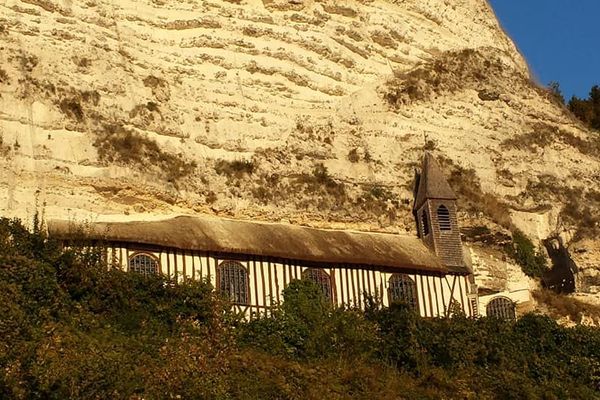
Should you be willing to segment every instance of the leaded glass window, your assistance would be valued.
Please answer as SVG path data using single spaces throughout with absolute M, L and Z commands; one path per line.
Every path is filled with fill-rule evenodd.
M 304 270 L 302 274 L 302 279 L 310 280 L 317 284 L 320 288 L 325 298 L 332 302 L 333 298 L 331 282 L 330 276 L 322 269 L 317 268 L 309 268 Z
M 494 317 L 507 320 L 516 320 L 515 304 L 509 299 L 505 297 L 496 297 L 490 301 L 486 307 L 486 312 L 488 317 Z
M 390 303 L 402 303 L 406 304 L 411 308 L 417 310 L 418 308 L 418 297 L 416 284 L 410 277 L 404 274 L 394 274 L 389 278 L 388 297 Z
M 451 230 L 451 222 L 450 215 L 449 211 L 447 207 L 443 205 L 442 205 L 438 207 L 437 211 L 438 221 L 439 227 L 441 231 L 447 231 Z
M 154 257 L 148 254 L 142 253 L 134 255 L 129 259 L 129 271 L 132 272 L 141 274 L 145 276 L 155 275 L 159 273 L 159 264 L 158 260 Z
M 249 305 L 249 289 L 248 275 L 247 271 L 241 263 L 234 261 L 225 261 L 220 264 L 218 269 L 219 277 L 219 292 L 230 299 L 234 304 Z

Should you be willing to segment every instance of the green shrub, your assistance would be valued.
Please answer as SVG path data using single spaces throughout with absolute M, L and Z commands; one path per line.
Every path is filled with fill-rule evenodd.
M 352 349 L 354 356 L 368 358 L 373 352 L 377 342 L 375 325 L 366 319 L 361 311 L 335 307 L 323 295 L 319 286 L 309 280 L 294 280 L 283 291 L 284 300 L 281 306 L 274 310 L 270 316 L 257 319 L 246 325 L 240 336 L 241 342 L 247 346 L 260 349 L 276 355 L 294 356 L 303 359 L 320 359 L 342 354 L 348 349 Z
M 536 249 L 531 240 L 520 230 L 515 230 L 512 235 L 512 242 L 506 246 L 507 253 L 519 264 L 526 275 L 532 277 L 542 277 L 544 273 L 548 271 L 547 261 L 540 249 Z
M 0 219 L 0 394 L 0 398 L 29 399 L 149 398 L 296 399 L 344 398 L 351 399 L 407 398 L 530 399 L 545 398 L 591 399 L 600 396 L 600 329 L 588 327 L 564 328 L 548 317 L 530 314 L 512 322 L 489 318 L 471 319 L 457 313 L 450 319 L 423 319 L 401 303 L 384 309 L 372 298 L 366 311 L 333 307 L 314 283 L 294 280 L 284 291 L 284 302 L 268 316 L 250 321 L 237 321 L 206 281 L 175 283 L 161 277 L 146 277 L 111 269 L 103 262 L 102 248 L 61 248 L 45 236 L 38 222 L 31 233 L 15 220 Z

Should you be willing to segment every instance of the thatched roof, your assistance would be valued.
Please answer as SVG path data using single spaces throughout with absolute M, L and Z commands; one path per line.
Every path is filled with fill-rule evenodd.
M 426 153 L 424 157 L 422 169 L 420 176 L 418 189 L 414 208 L 419 209 L 427 199 L 437 199 L 443 200 L 447 199 L 454 200 L 458 198 L 447 181 L 439 165 L 431 153 Z
M 143 245 L 150 245 L 189 250 L 287 259 L 315 263 L 363 265 L 395 270 L 414 270 L 441 273 L 449 272 L 433 252 L 422 243 L 418 238 L 391 234 L 369 233 L 350 231 L 316 229 L 286 224 L 264 223 L 241 221 L 210 217 L 180 216 L 172 219 L 157 221 L 123 222 L 106 222 L 94 223 L 82 229 L 67 221 L 49 221 L 48 228 L 50 237 L 64 240 L 87 239 Z

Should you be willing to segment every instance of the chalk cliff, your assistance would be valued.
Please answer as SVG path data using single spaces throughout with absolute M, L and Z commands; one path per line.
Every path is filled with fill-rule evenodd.
M 95 218 L 128 214 L 144 218 L 173 213 L 204 213 L 323 226 L 386 231 L 415 231 L 411 210 L 415 172 L 425 148 L 439 157 L 460 197 L 465 238 L 475 255 L 478 277 L 493 289 L 526 279 L 513 274 L 500 254 L 490 253 L 480 234 L 498 245 L 512 223 L 537 240 L 559 233 L 571 241 L 581 272 L 579 289 L 594 293 L 600 284 L 598 240 L 594 240 L 600 208 L 600 146 L 597 134 L 591 133 L 532 81 L 525 60 L 502 30 L 486 0 L 360 0 L 350 1 L 282 0 L 222 0 L 200 1 L 150 0 L 0 0 L 0 214 L 30 218 L 36 208 L 49 217 Z

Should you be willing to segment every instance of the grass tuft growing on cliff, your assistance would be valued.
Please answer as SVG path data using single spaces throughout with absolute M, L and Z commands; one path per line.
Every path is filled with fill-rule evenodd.
M 477 213 L 481 213 L 488 217 L 496 223 L 504 228 L 511 229 L 512 225 L 508 205 L 490 193 L 484 193 L 481 187 L 481 183 L 474 169 L 468 169 L 454 163 L 450 158 L 443 157 L 438 158 L 446 170 L 451 171 L 447 181 L 455 191 L 459 199 L 459 206 L 466 211 Z
M 504 75 L 508 73 L 508 68 L 499 57 L 484 50 L 464 49 L 466 50 L 444 52 L 431 61 L 422 64 L 409 72 L 396 74 L 393 78 L 388 81 L 383 89 L 383 97 L 391 106 L 395 108 L 421 101 L 427 101 L 442 93 L 452 93 L 466 89 L 474 89 L 489 96 L 495 86 L 504 79 Z
M 105 126 L 104 130 L 95 140 L 94 145 L 97 149 L 100 160 L 107 163 L 115 163 L 125 165 L 134 166 L 143 171 L 153 171 L 171 182 L 175 182 L 191 174 L 196 169 L 196 163 L 193 161 L 187 161 L 181 156 L 175 155 L 164 150 L 160 147 L 156 141 L 126 129 L 122 126 L 118 125 Z

